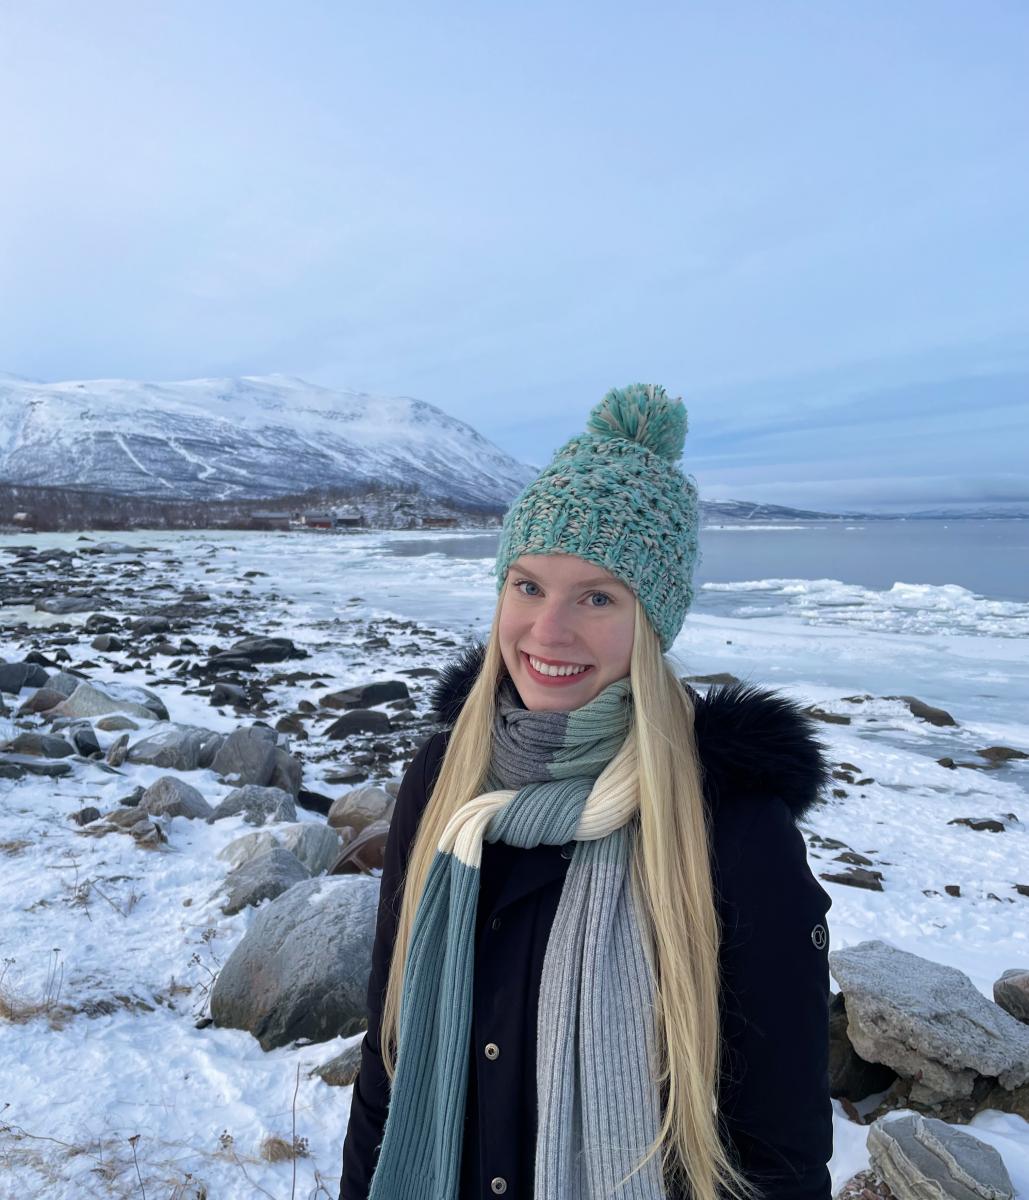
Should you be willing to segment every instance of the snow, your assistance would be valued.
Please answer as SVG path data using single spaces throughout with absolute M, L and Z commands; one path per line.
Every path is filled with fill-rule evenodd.
M 72 1198 L 140 1196 L 131 1139 L 148 1196 L 192 1198 L 200 1182 L 219 1200 L 291 1195 L 292 1165 L 261 1161 L 258 1146 L 268 1133 L 290 1140 L 297 1073 L 296 1127 L 310 1154 L 297 1160 L 297 1197 L 336 1196 L 351 1090 L 329 1087 L 308 1073 L 356 1039 L 266 1052 L 245 1032 L 194 1027 L 213 977 L 257 911 L 224 917 L 215 898 L 226 869 L 217 852 L 248 828 L 239 816 L 213 825 L 173 818 L 162 851 L 142 851 L 128 836 L 83 837 L 67 817 L 85 803 L 105 810 L 132 787 L 173 772 L 128 763 L 121 777 L 80 762 L 70 778 L 0 781 L 0 941 L 4 989 L 26 1003 L 52 1000 L 53 1020 L 0 1021 L 0 1196 Z M 887 887 L 881 894 L 822 881 L 833 902 L 828 921 L 833 949 L 874 938 L 963 970 L 986 996 L 1004 969 L 1029 965 L 1027 901 L 1012 885 L 1029 882 L 1029 763 L 1013 763 L 996 772 L 943 768 L 937 758 L 975 761 L 975 750 L 999 743 L 1029 750 L 1025 716 L 1029 708 L 1029 604 L 980 598 L 962 588 L 901 583 L 880 591 L 827 580 L 763 579 L 705 588 L 672 651 L 683 674 L 726 671 L 853 720 L 818 726 L 831 760 L 856 764 L 865 783 L 811 811 L 803 831 L 837 839 L 874 859 Z M 312 652 L 300 665 L 343 687 L 420 662 L 438 666 L 438 650 L 415 660 L 394 650 L 377 651 L 373 662 L 346 629 L 346 619 L 394 616 L 463 640 L 486 632 L 497 594 L 481 533 L 447 534 L 448 553 L 425 553 L 412 533 L 368 533 L 339 538 L 273 533 L 146 533 L 118 535 L 129 546 L 154 546 L 136 585 L 141 613 L 154 600 L 146 585 L 169 577 L 264 619 L 261 631 L 291 637 Z M 970 1131 L 999 1149 L 1021 1200 L 1029 1200 L 1029 1126 L 1019 1117 L 988 1111 L 975 1119 Z M 171 684 L 158 687 L 131 671 L 116 677 L 120 684 L 153 687 L 177 722 L 227 730 L 240 723 Z M 834 1101 L 833 1190 L 867 1165 L 867 1127 L 856 1125 Z M 911 716 L 902 694 L 945 708 L 959 725 L 940 729 Z M 0 654 L 14 660 L 33 647 L 1 628 L 32 610 L 0 608 Z M 1016 813 L 1005 834 L 974 832 L 950 819 Z M 215 804 L 231 789 L 209 770 L 179 773 Z M 76 535 L 16 535 L 0 541 L 76 549 Z M 61 1017 L 61 1006 L 101 1000 L 114 1006 L 107 1015 Z M 53 618 L 72 626 L 73 657 L 85 657 L 81 615 Z M 273 689 L 284 709 L 309 693 L 301 683 Z M 810 848 L 812 869 L 825 871 L 837 852 Z M 305 768 L 305 785 L 319 790 L 322 771 L 313 762 Z M 960 885 L 959 899 L 943 892 L 946 884 Z M 119 735 L 99 733 L 105 748 Z

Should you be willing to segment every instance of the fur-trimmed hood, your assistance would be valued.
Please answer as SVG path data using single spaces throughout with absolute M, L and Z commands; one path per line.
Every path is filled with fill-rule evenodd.
M 704 696 L 687 684 L 695 705 L 695 733 L 704 776 L 705 789 L 712 802 L 739 789 L 780 795 L 797 821 L 817 800 L 830 779 L 830 767 L 824 756 L 826 748 L 816 737 L 814 723 L 794 701 L 765 689 L 742 682 L 712 686 Z M 430 701 L 445 728 L 453 726 L 479 672 L 486 647 L 477 641 L 466 646 L 457 658 L 446 664 L 432 692 Z

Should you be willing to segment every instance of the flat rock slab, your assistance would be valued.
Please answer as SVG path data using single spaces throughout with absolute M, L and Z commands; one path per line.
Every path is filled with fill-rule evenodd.
M 1014 1188 L 1001 1156 L 995 1148 L 966 1132 L 937 1119 L 912 1114 L 890 1120 L 880 1119 L 870 1127 L 867 1142 L 870 1161 L 898 1200 L 938 1200 L 942 1197 L 952 1200 L 1013 1200 Z
M 0 778 L 17 779 L 27 774 L 56 778 L 72 774 L 72 765 L 63 759 L 48 759 L 19 754 L 0 754 Z
M 88 683 L 82 683 L 76 688 L 75 692 L 52 710 L 53 716 L 92 717 L 118 713 L 151 721 L 158 720 L 168 720 L 168 713 L 160 699 L 145 689 L 107 683 L 104 690 Z
M 849 1037 L 857 1053 L 867 1061 L 884 1063 L 912 1082 L 910 1099 L 926 1104 L 970 1096 L 977 1075 L 994 1077 L 1009 1091 L 1029 1081 L 1029 1029 L 981 993 L 963 972 L 896 948 L 878 939 L 829 953 L 829 966 L 845 997 Z
M 27 731 L 17 735 L 10 743 L 8 748 L 12 753 L 54 759 L 66 757 L 75 753 L 75 748 L 62 738 L 51 735 Z
M 211 1013 L 216 1025 L 249 1030 L 267 1051 L 302 1038 L 318 1042 L 361 1032 L 367 1025 L 366 994 L 379 893 L 379 879 L 365 876 L 330 878 L 323 876 L 298 883 L 255 915 L 249 929 L 221 969 L 211 993 Z
M 151 730 L 149 734 L 132 745 L 127 754 L 128 761 L 156 766 L 161 768 L 185 771 L 210 767 L 225 738 L 223 734 L 199 727 L 170 723 Z

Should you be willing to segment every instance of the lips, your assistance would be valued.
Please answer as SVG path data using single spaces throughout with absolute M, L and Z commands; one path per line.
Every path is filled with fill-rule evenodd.
M 557 687 L 567 686 L 586 678 L 594 668 L 590 666 L 577 673 L 560 676 L 552 676 L 541 673 L 532 666 L 527 653 L 523 651 L 521 655 L 526 669 L 532 680 L 544 686 Z M 561 663 L 555 662 L 547 665 L 562 666 L 574 665 L 569 663 Z M 540 662 L 547 662 L 547 660 L 537 657 Z

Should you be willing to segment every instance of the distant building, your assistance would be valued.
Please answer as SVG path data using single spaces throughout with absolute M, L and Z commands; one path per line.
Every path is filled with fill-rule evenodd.
M 364 516 L 358 509 L 349 506 L 335 509 L 333 513 L 334 528 L 340 529 L 365 527 L 366 522 Z
M 289 512 L 260 510 L 255 510 L 250 515 L 250 528 L 261 530 L 288 530 L 290 526 L 290 516 Z
M 436 516 L 423 516 L 421 520 L 421 528 L 451 528 L 456 527 L 458 523 L 456 517 Z
M 331 513 L 321 512 L 308 512 L 303 514 L 303 523 L 305 527 L 316 529 L 332 529 L 334 526 L 334 518 Z
M 13 514 L 12 521 L 15 526 L 34 530 L 36 521 L 33 513 L 26 511 L 18 511 Z

